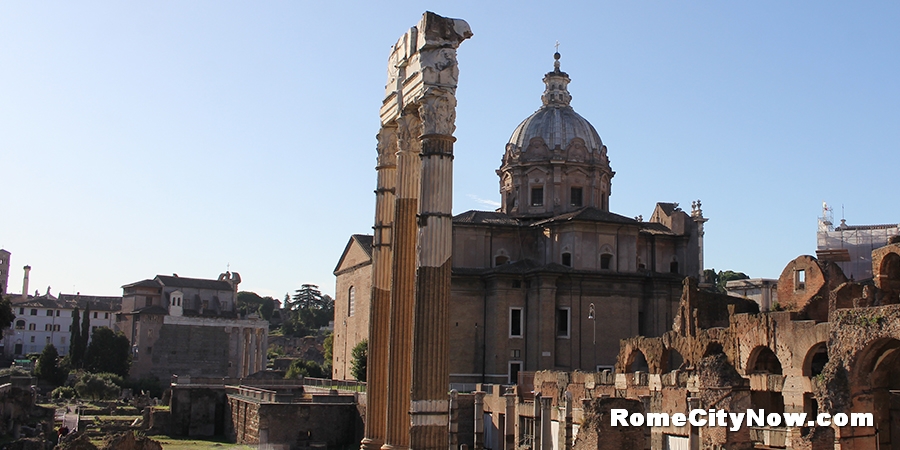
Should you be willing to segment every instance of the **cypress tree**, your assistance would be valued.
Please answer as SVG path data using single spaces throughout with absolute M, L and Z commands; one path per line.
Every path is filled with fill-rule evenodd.
M 80 332 L 80 312 L 78 307 L 75 308 L 72 314 L 71 336 L 70 341 L 70 351 L 69 349 L 70 360 L 73 367 L 80 367 L 83 354 L 80 347 L 81 343 Z
M 83 356 L 87 347 L 90 336 L 90 306 L 88 302 L 83 313 L 81 324 L 81 337 L 80 347 L 82 356 Z

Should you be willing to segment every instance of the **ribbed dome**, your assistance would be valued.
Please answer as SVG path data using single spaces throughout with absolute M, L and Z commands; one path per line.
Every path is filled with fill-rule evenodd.
M 546 74 L 543 80 L 546 85 L 542 98 L 543 106 L 537 111 L 522 122 L 513 133 L 509 141 L 520 151 L 526 151 L 529 144 L 534 137 L 541 137 L 549 149 L 567 149 L 573 139 L 581 138 L 589 151 L 600 151 L 602 142 L 595 128 L 585 119 L 574 111 L 570 105 L 571 97 L 566 87 L 571 80 L 565 72 L 560 71 L 559 64 L 560 54 L 555 54 L 554 70 Z
M 550 149 L 557 148 L 566 149 L 573 139 L 580 138 L 585 142 L 585 146 L 592 151 L 599 152 L 602 145 L 600 137 L 596 130 L 587 120 L 577 113 L 569 106 L 555 106 L 545 105 L 522 122 L 515 130 L 508 142 L 523 150 L 527 149 L 529 142 L 536 137 L 541 137 Z

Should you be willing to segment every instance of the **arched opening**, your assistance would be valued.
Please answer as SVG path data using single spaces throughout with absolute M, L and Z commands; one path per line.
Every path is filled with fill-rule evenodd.
M 562 265 L 569 267 L 573 266 L 572 265 L 572 257 L 571 253 L 567 252 L 561 254 Z
M 18 330 L 24 330 L 26 325 L 26 322 L 23 320 L 17 320 L 16 323 L 15 328 Z
M 896 253 L 889 253 L 882 259 L 879 271 L 879 286 L 885 295 L 882 300 L 882 304 L 894 304 L 900 302 L 899 293 L 900 295 L 900 256 Z
M 703 357 L 711 356 L 719 354 L 724 354 L 723 346 L 717 342 L 710 342 L 707 347 L 703 355 Z
M 778 375 L 782 375 L 782 365 L 773 351 L 767 347 L 763 346 L 759 346 L 752 351 L 746 367 L 746 372 L 749 374 L 758 373 Z
M 681 369 L 684 365 L 684 359 L 682 355 L 675 348 L 670 348 L 665 351 L 664 365 L 662 372 L 667 372 Z
M 815 377 L 821 374 L 828 361 L 828 357 L 827 346 L 825 342 L 820 342 L 810 348 L 804 360 L 803 371 L 803 375 L 809 377 Z
M 639 350 L 636 349 L 630 354 L 628 362 L 626 366 L 626 373 L 631 373 L 639 371 L 642 372 L 649 373 L 649 366 L 644 354 Z
M 670 273 L 678 273 L 679 266 L 677 261 L 672 261 L 670 264 Z
M 881 449 L 900 447 L 900 340 L 889 338 L 883 338 L 870 343 L 859 354 L 854 365 L 850 385 L 853 391 L 852 412 L 861 413 L 873 413 L 874 419 L 872 434 L 877 430 Z M 871 448 L 880 448 L 877 444 Z

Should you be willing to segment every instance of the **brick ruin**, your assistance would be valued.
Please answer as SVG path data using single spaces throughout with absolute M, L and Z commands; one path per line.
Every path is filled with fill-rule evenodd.
M 569 448 L 564 437 L 567 398 L 575 428 L 592 425 L 586 416 L 600 414 L 598 399 L 626 399 L 636 401 L 646 412 L 685 413 L 694 408 L 721 409 L 733 412 L 762 409 L 768 412 L 843 413 L 873 413 L 875 426 L 743 427 L 734 432 L 727 427 L 644 427 L 643 445 L 628 448 L 650 448 L 749 449 L 754 448 L 853 449 L 900 448 L 900 355 L 900 241 L 896 238 L 888 245 L 873 251 L 873 280 L 849 281 L 835 263 L 803 255 L 788 263 L 779 280 L 779 303 L 773 312 L 760 313 L 744 300 L 701 291 L 692 279 L 686 279 L 679 309 L 671 331 L 655 339 L 639 336 L 622 340 L 615 370 L 596 373 L 535 372 L 533 386 L 520 384 L 514 392 L 517 424 L 515 441 L 536 443 L 532 448 L 541 448 L 534 423 L 542 421 L 538 401 L 549 401 L 549 419 L 557 423 L 557 448 Z M 604 434 L 615 440 L 623 430 L 610 430 L 607 423 L 589 431 L 600 436 L 573 443 L 575 448 L 603 448 Z

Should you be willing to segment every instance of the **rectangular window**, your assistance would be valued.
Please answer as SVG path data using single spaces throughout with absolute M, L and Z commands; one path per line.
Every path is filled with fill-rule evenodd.
M 36 324 L 32 323 L 30 324 L 29 325 L 29 331 L 35 331 L 36 329 Z
M 53 314 L 53 310 L 47 310 L 46 313 L 47 316 L 51 316 L 52 318 Z
M 795 270 L 795 290 L 805 290 L 805 269 Z
M 109 313 L 107 312 L 108 313 L 104 313 L 104 319 L 109 319 Z
M 35 338 L 36 340 L 35 336 L 31 336 L 30 338 L 30 342 L 33 343 L 35 343 Z
M 56 316 L 59 317 L 60 315 L 60 311 L 62 310 L 56 310 Z
M 510 318 L 509 333 L 510 337 L 523 337 L 523 319 L 522 308 L 518 307 L 510 308 Z
M 605 253 L 601 255 L 600 260 L 600 265 L 602 270 L 607 270 L 611 268 L 612 255 L 608 253 Z
M 355 311 L 355 287 L 351 286 L 349 289 L 348 295 L 349 299 L 348 312 L 348 316 L 353 316 Z
M 518 384 L 518 375 L 521 370 L 521 366 L 522 366 L 521 362 L 517 361 L 509 361 L 509 377 L 508 384 Z
M 96 319 L 98 318 L 98 312 L 94 312 L 93 314 L 93 318 Z
M 572 187 L 570 191 L 570 205 L 580 207 L 583 203 L 583 189 L 580 187 Z
M 556 312 L 557 336 L 559 338 L 570 338 L 570 323 L 571 309 L 567 307 L 563 308 L 558 308 Z
M 30 314 L 30 315 L 35 316 L 38 314 L 37 309 L 31 309 Z
M 544 190 L 542 186 L 540 187 L 532 187 L 531 192 L 531 206 L 542 206 L 544 203 Z
M 19 313 L 20 315 L 24 315 L 24 308 L 19 308 Z

